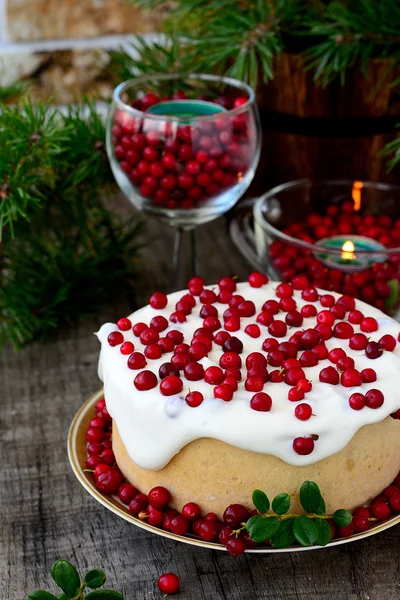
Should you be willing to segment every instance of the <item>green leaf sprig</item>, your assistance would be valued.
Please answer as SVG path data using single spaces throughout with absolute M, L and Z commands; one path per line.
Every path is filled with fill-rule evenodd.
M 124 596 L 120 593 L 112 590 L 102 588 L 106 580 L 106 576 L 105 572 L 99 569 L 93 569 L 88 571 L 85 575 L 82 582 L 76 568 L 70 562 L 63 560 L 58 560 L 51 567 L 51 575 L 53 579 L 62 591 L 61 595 L 57 596 L 45 590 L 35 590 L 28 595 L 27 600 L 124 600 Z M 87 588 L 91 591 L 86 593 Z
M 253 542 L 262 543 L 268 541 L 275 548 L 280 549 L 291 545 L 296 542 L 303 546 L 310 546 L 314 545 L 325 546 L 330 542 L 332 535 L 331 527 L 328 520 L 333 520 L 336 526 L 344 527 L 350 524 L 352 519 L 351 513 L 343 509 L 336 510 L 333 515 L 325 515 L 325 502 L 318 486 L 315 482 L 305 481 L 300 488 L 300 502 L 306 514 L 289 514 L 291 499 L 288 493 L 279 493 L 272 501 L 272 506 L 266 494 L 260 490 L 254 490 L 252 497 L 253 502 L 259 514 L 252 516 L 236 534 L 246 528 Z M 271 507 L 273 512 L 269 512 Z

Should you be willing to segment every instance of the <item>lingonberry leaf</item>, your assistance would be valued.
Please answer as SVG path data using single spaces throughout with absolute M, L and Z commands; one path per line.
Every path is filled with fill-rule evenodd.
M 27 600 L 57 600 L 57 597 L 52 594 L 52 593 L 42 590 L 35 590 L 29 594 L 27 598 Z
M 352 516 L 351 513 L 346 510 L 342 509 L 340 509 L 336 511 L 335 512 L 333 516 L 335 525 L 342 527 L 345 527 L 350 524 L 352 520 Z
M 300 515 L 295 518 L 293 526 L 293 532 L 296 539 L 302 546 L 310 546 L 314 544 L 318 538 L 318 534 L 317 529 L 315 525 L 311 519 L 305 515 Z
M 124 596 L 120 593 L 112 590 L 102 589 L 100 590 L 96 590 L 90 593 L 85 596 L 85 600 L 124 600 Z
M 99 569 L 92 569 L 85 574 L 84 581 L 85 585 L 91 589 L 95 589 L 100 587 L 104 584 L 106 580 L 106 576 L 105 572 Z
M 69 600 L 67 596 L 63 593 L 58 597 L 58 600 Z
M 270 538 L 270 542 L 273 547 L 279 549 L 289 546 L 294 543 L 295 537 L 293 531 L 294 517 L 281 522 L 281 525 L 278 531 Z
M 80 577 L 75 567 L 67 561 L 63 560 L 58 560 L 51 566 L 51 576 L 57 584 L 67 596 L 69 598 L 73 598 L 76 596 L 80 586 Z
M 276 496 L 275 497 L 272 502 L 272 508 L 275 513 L 279 515 L 283 515 L 283 514 L 287 513 L 290 507 L 290 498 L 289 494 L 285 493 L 281 493 Z
M 246 527 L 252 540 L 259 543 L 269 540 L 272 536 L 276 534 L 279 529 L 281 525 L 280 520 L 276 517 L 264 517 L 260 515 L 255 515 L 250 518 L 246 523 Z
M 315 482 L 305 481 L 302 485 L 300 489 L 300 501 L 303 508 L 307 513 L 315 513 L 321 509 L 323 500 L 320 490 L 318 486 Z
M 332 537 L 332 531 L 330 526 L 326 519 L 317 519 L 313 520 L 317 530 L 318 536 L 316 542 L 317 545 L 323 546 L 327 545 L 330 541 Z
M 320 515 L 324 515 L 326 511 L 326 505 L 324 500 L 322 496 L 321 497 L 321 502 L 319 507 L 315 512 Z
M 257 510 L 262 514 L 263 514 L 267 513 L 270 507 L 270 503 L 268 498 L 267 495 L 262 491 L 257 489 L 253 491 L 252 498 L 253 503 Z

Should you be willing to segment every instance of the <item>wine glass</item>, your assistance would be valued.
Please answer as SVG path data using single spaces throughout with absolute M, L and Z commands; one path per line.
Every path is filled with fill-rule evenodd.
M 185 231 L 191 231 L 192 251 L 192 275 L 195 271 L 194 229 L 198 225 L 213 220 L 230 209 L 244 193 L 252 181 L 260 155 L 261 131 L 254 91 L 247 84 L 230 78 L 204 74 L 156 74 L 125 81 L 115 88 L 107 125 L 107 153 L 117 183 L 132 204 L 139 210 L 155 216 L 176 229 L 173 259 L 174 287 L 180 289 L 184 262 L 188 255 L 182 256 L 182 236 Z

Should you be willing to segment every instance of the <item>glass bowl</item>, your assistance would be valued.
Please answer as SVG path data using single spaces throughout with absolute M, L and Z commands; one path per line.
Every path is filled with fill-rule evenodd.
M 254 224 L 254 245 L 259 263 L 272 278 L 289 281 L 296 276 L 306 276 L 311 285 L 356 297 L 390 314 L 396 313 L 399 302 L 400 264 L 400 187 L 386 184 L 363 181 L 313 181 L 305 179 L 290 182 L 273 188 L 256 201 L 253 208 Z
M 115 89 L 107 126 L 107 151 L 114 175 L 121 189 L 136 208 L 156 216 L 174 226 L 188 229 L 211 220 L 228 211 L 245 192 L 253 178 L 260 154 L 260 124 L 253 90 L 245 84 L 230 78 L 199 74 L 181 74 L 144 76 L 122 83 Z

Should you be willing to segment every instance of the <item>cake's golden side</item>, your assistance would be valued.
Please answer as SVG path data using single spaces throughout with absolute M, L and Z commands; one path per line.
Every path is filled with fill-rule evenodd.
M 273 456 L 256 453 L 237 448 L 215 439 L 205 438 L 189 443 L 163 469 L 156 471 L 145 470 L 139 467 L 131 460 L 119 435 L 117 427 L 113 424 L 113 448 L 117 463 L 127 479 L 142 492 L 147 494 L 151 488 L 158 485 L 165 486 L 171 493 L 173 507 L 180 511 L 187 502 L 196 502 L 204 512 L 214 511 L 221 519 L 224 510 L 230 503 L 240 503 L 252 508 L 251 495 L 254 489 L 264 490 L 271 499 L 280 492 L 288 492 L 292 497 L 292 510 L 301 511 L 298 499 L 299 489 L 304 480 L 316 481 L 326 502 L 328 514 L 339 508 L 352 509 L 367 502 L 382 491 L 397 475 L 400 469 L 400 421 L 388 417 L 383 421 L 365 426 L 359 430 L 347 446 L 337 454 L 311 465 L 302 467 L 292 466 Z

